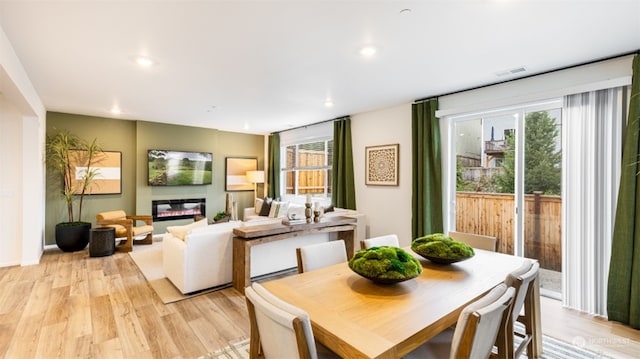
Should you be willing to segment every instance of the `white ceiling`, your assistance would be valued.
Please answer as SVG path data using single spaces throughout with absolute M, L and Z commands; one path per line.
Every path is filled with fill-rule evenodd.
M 237 132 L 266 133 L 409 102 L 413 100 L 511 79 L 516 75 L 496 76 L 498 72 L 525 66 L 524 76 L 640 50 L 640 0 L 557 0 L 319 1 L 308 0 L 292 1 L 10 1 L 0 0 L 0 25 L 8 37 L 47 110 L 52 111 L 195 126 Z M 158 62 L 153 67 L 141 69 L 132 59 L 137 55 L 146 55 Z M 365 45 L 375 45 L 378 51 L 371 59 L 361 56 L 358 51 Z M 118 117 L 109 112 L 114 105 L 123 111 Z M 330 109 L 323 105 L 328 97 L 335 103 Z

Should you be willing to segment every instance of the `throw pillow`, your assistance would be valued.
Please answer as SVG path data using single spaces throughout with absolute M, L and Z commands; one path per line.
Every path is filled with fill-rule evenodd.
M 289 202 L 279 202 L 279 207 L 277 212 L 276 217 L 280 218 L 284 218 L 288 216 L 287 215 L 289 208 Z
M 260 212 L 262 208 L 264 201 L 262 198 L 256 198 L 255 201 L 254 205 L 254 209 L 255 213 L 259 215 Z
M 259 213 L 260 216 L 269 216 L 270 209 L 271 207 L 272 199 L 268 197 L 265 197 L 262 207 Z
M 281 205 L 281 202 L 273 201 L 272 201 L 270 209 L 268 216 L 270 218 L 276 218 L 278 215 L 279 209 Z
M 328 207 L 324 208 L 324 213 L 326 213 L 334 211 L 334 208 L 333 204 L 329 205 Z
M 175 237 L 184 241 L 186 236 L 186 235 L 190 233 L 192 229 L 200 227 L 205 227 L 208 225 L 206 217 L 204 219 L 192 223 L 187 225 L 179 226 L 171 226 L 167 227 L 167 231 Z

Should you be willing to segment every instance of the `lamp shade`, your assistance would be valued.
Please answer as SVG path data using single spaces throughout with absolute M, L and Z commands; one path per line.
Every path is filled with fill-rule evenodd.
M 246 173 L 246 177 L 249 183 L 264 183 L 264 171 L 247 171 Z

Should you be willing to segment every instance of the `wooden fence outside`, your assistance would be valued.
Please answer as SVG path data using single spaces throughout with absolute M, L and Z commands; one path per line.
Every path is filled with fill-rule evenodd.
M 498 238 L 498 252 L 513 254 L 514 249 L 514 194 L 508 194 L 473 192 L 457 192 L 456 199 L 456 231 L 494 236 Z M 561 239 L 562 235 L 562 202 L 560 196 L 547 196 L 539 194 L 525 195 L 525 257 L 539 259 L 541 267 L 556 271 L 561 271 L 562 265 Z
M 298 194 L 315 193 L 324 193 L 325 181 L 325 169 L 319 169 L 317 170 L 307 170 L 298 172 L 299 176 L 298 181 Z M 298 153 L 299 157 L 298 162 L 299 166 L 312 167 L 320 167 L 324 166 L 325 160 L 325 152 L 308 150 L 300 150 Z M 295 177 L 296 171 L 285 172 L 285 190 L 287 194 L 292 194 L 296 193 L 295 184 L 296 184 Z M 288 149 L 286 153 L 286 161 L 287 166 L 295 167 L 295 151 Z

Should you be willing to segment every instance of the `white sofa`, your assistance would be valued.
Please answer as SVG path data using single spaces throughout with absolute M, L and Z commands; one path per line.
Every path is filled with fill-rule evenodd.
M 168 279 L 183 293 L 192 293 L 203 289 L 231 284 L 232 280 L 232 248 L 233 228 L 245 226 L 279 222 L 281 218 L 262 218 L 246 222 L 234 221 L 209 225 L 200 221 L 188 226 L 169 227 L 163 237 L 163 270 Z M 329 241 L 331 237 L 326 233 L 316 234 L 291 238 L 259 245 L 252 248 L 251 259 L 251 277 L 259 276 L 297 267 L 295 248 L 305 245 Z

